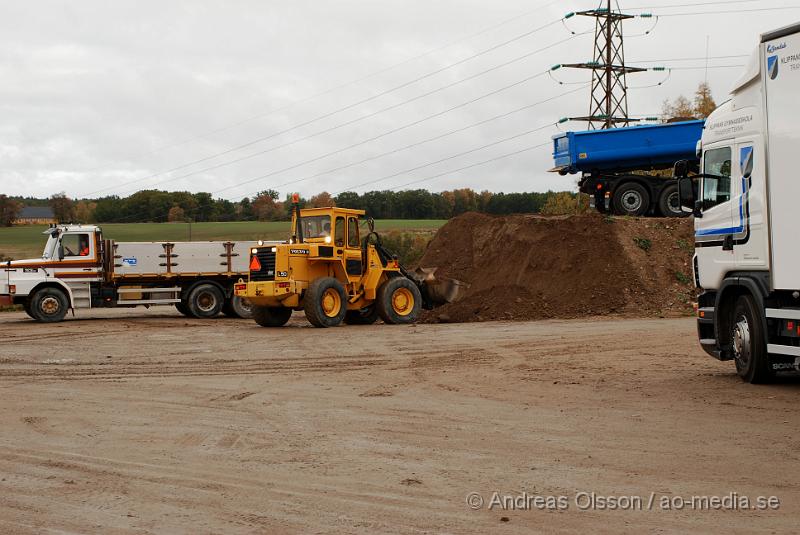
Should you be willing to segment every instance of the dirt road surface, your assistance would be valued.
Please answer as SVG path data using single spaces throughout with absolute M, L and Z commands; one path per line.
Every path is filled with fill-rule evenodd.
M 285 329 L 267 330 L 245 320 L 190 320 L 163 310 L 90 312 L 58 325 L 35 324 L 19 313 L 0 314 L 0 531 L 4 533 L 528 533 L 547 532 L 778 533 L 795 531 L 800 517 L 800 414 L 797 410 L 800 381 L 758 387 L 740 383 L 730 363 L 716 362 L 697 349 L 693 319 L 603 319 L 538 322 L 311 328 L 297 315 Z M 662 510 L 662 499 L 730 495 L 778 497 L 778 510 Z M 534 496 L 563 498 L 566 510 L 490 508 L 494 492 L 534 504 Z M 625 509 L 627 496 L 634 510 L 583 510 L 594 492 L 597 501 L 614 496 Z

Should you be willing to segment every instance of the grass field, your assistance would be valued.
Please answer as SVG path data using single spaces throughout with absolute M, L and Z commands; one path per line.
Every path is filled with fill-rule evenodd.
M 211 222 L 190 224 L 182 223 L 158 223 L 102 224 L 104 237 L 120 241 L 186 241 L 190 239 L 196 241 L 279 239 L 288 238 L 289 222 Z M 44 233 L 46 226 L 32 226 L 4 227 L 0 228 L 0 256 L 15 259 L 40 257 L 45 241 Z M 432 231 L 437 229 L 445 223 L 441 220 L 377 220 L 375 226 L 376 232 L 387 232 L 395 230 L 412 231 L 423 230 Z

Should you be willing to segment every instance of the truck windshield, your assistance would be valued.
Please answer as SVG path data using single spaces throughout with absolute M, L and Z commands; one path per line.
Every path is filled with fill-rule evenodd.
M 322 216 L 307 216 L 302 218 L 302 227 L 304 239 L 323 238 L 331 235 L 331 218 L 327 215 Z

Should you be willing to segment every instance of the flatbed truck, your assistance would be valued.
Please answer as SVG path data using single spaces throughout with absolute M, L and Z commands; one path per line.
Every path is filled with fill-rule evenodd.
M 222 312 L 230 316 L 250 318 L 252 314 L 248 301 L 234 295 L 233 284 L 248 273 L 249 251 L 259 242 L 120 242 L 104 238 L 99 225 L 53 225 L 43 233 L 47 238 L 42 257 L 34 259 L 7 261 L 0 265 L 0 305 L 21 304 L 29 316 L 41 322 L 55 322 L 63 320 L 69 310 L 101 308 L 170 305 L 188 317 L 211 318 Z

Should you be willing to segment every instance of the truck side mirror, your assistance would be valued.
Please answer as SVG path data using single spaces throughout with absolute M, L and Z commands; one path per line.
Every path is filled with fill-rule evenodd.
M 64 259 L 65 254 L 63 245 L 60 243 L 59 242 L 58 251 L 58 260 L 60 261 Z
M 692 178 L 686 177 L 685 176 L 678 179 L 678 186 L 681 208 L 694 212 L 696 211 L 694 184 Z
M 673 176 L 677 178 L 682 178 L 688 176 L 689 166 L 689 162 L 686 160 L 678 160 L 674 165 Z

